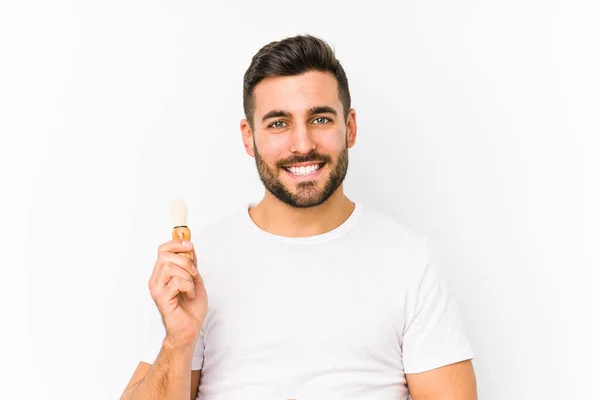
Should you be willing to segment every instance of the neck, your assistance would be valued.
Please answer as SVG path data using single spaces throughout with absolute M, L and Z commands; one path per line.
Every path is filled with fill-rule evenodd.
M 278 199 L 269 192 L 265 190 L 265 196 L 258 204 L 249 210 L 250 216 L 256 225 L 265 231 L 279 236 L 290 237 L 303 237 L 319 235 L 330 231 L 338 227 L 347 220 L 354 210 L 355 204 L 344 194 L 342 184 L 327 201 L 318 206 L 304 209 L 291 207 Z

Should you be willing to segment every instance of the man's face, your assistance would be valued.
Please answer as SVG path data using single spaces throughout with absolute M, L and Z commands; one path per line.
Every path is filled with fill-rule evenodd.
M 342 185 L 348 168 L 348 148 L 353 146 L 355 139 L 355 112 L 351 110 L 348 120 L 344 120 L 343 107 L 338 97 L 337 81 L 333 75 L 329 73 L 311 71 L 297 76 L 266 78 L 255 87 L 254 96 L 255 109 L 254 116 L 254 129 L 251 133 L 246 120 L 242 121 L 242 130 L 247 151 L 250 155 L 254 156 L 260 178 L 267 190 L 284 203 L 296 208 L 308 208 L 322 204 Z

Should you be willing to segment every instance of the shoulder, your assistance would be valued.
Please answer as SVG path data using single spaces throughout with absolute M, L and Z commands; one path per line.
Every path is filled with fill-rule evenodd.
M 246 210 L 242 207 L 230 210 L 221 216 L 209 223 L 203 225 L 197 224 L 198 227 L 193 234 L 198 241 L 209 242 L 216 240 L 221 241 L 224 239 L 240 235 L 244 229 L 247 229 L 247 208 Z
M 227 269 L 226 267 L 241 263 L 247 254 L 248 230 L 248 222 L 245 218 L 243 207 L 239 208 L 234 209 L 217 216 L 213 217 L 212 221 L 207 222 L 205 221 L 203 225 L 199 222 L 189 226 L 192 231 L 192 239 L 198 260 L 198 266 L 205 281 L 209 280 L 213 273 L 220 273 Z
M 408 283 L 413 284 L 419 281 L 425 272 L 431 256 L 431 240 L 427 234 L 409 226 L 391 215 L 368 206 L 363 206 L 362 216 L 358 231 L 361 251 L 368 251 L 374 258 L 391 264 L 391 268 L 402 273 Z
M 422 251 L 426 245 L 428 238 L 425 234 L 401 222 L 400 220 L 370 206 L 366 205 L 362 205 L 362 217 L 360 223 L 360 230 L 366 235 L 382 242 L 387 245 L 392 245 L 397 248 L 411 249 L 417 251 Z

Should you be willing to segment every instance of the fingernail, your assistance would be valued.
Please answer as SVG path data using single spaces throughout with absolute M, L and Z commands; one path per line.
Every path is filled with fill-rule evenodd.
M 182 246 L 187 247 L 191 247 L 191 242 L 187 241 L 182 241 Z
M 198 271 L 197 267 L 194 265 L 192 269 L 194 273 L 197 273 Z

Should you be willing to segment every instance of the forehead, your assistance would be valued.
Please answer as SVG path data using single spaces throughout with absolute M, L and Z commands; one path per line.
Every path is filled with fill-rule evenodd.
M 255 116 L 260 117 L 268 112 L 272 110 L 284 110 L 294 113 L 302 113 L 312 107 L 326 105 L 342 110 L 342 106 L 339 99 L 337 81 L 332 73 L 328 72 L 314 71 L 310 71 L 301 75 L 269 77 L 264 79 L 255 87 L 254 94 Z

